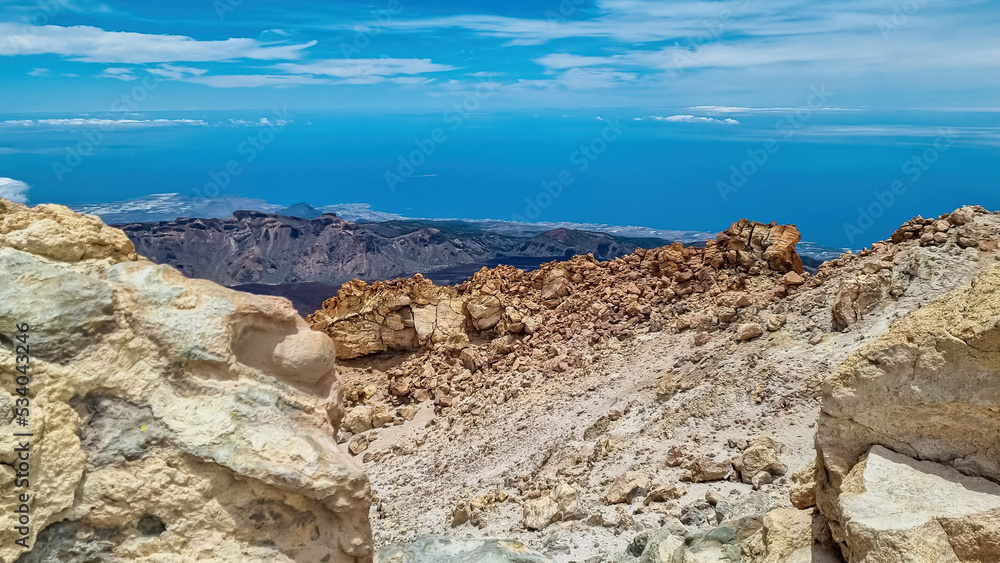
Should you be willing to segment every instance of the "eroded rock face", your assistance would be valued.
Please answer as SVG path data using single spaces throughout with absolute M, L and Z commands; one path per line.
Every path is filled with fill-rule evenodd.
M 909 464 L 893 455 L 949 466 L 967 476 L 1000 482 L 1000 432 L 1000 384 L 1000 267 L 995 266 L 976 277 L 970 287 L 954 291 L 896 323 L 885 336 L 849 357 L 826 384 L 817 437 L 817 506 L 830 521 L 833 535 L 851 561 L 874 561 L 890 553 L 898 554 L 917 548 L 905 542 L 881 542 L 879 554 L 865 560 L 869 534 L 857 525 L 859 505 L 850 499 L 874 485 L 867 481 L 874 476 L 864 469 L 862 456 L 884 458 L 901 467 Z M 997 546 L 1000 539 L 992 530 L 968 520 L 950 519 L 952 530 L 943 530 L 944 523 L 932 518 L 938 539 L 962 536 L 972 542 Z M 937 513 L 959 508 L 954 503 L 964 502 L 959 496 L 940 494 L 942 489 L 936 485 L 926 493 L 942 500 Z M 909 505 L 889 520 L 916 519 L 920 511 Z M 931 542 L 933 533 L 908 528 L 907 533 Z M 956 553 L 957 560 L 980 561 L 997 557 L 977 558 Z M 869 506 L 866 518 L 878 518 L 880 509 Z M 881 487 L 896 487 L 887 474 Z
M 714 242 L 710 241 L 706 249 L 706 255 L 716 260 L 751 268 L 758 262 L 762 261 L 769 265 L 771 269 L 782 273 L 793 271 L 799 274 L 803 273 L 803 263 L 795 251 L 795 246 L 801 239 L 800 231 L 793 225 L 764 224 L 742 219 L 720 234 Z
M 971 257 L 976 255 L 976 251 L 995 251 L 996 247 L 995 235 L 984 221 L 976 220 L 988 214 L 981 206 L 966 206 L 948 214 L 943 214 L 937 219 L 925 219 L 919 216 L 906 223 L 892 235 L 891 240 L 873 244 L 872 249 L 861 252 L 861 256 L 874 254 L 883 256 L 882 263 L 869 261 L 852 276 L 844 277 L 840 282 L 832 309 L 832 329 L 843 332 L 890 299 L 904 295 L 913 279 L 930 280 L 950 277 L 940 253 L 934 247 L 953 245 Z M 920 244 L 914 253 L 896 256 L 885 251 L 900 244 Z M 847 261 L 843 257 L 828 264 L 842 267 Z
M 25 207 L 0 200 L 0 381 L 15 380 L 14 336 L 20 323 L 30 323 L 31 374 L 29 426 L 13 426 L 17 391 L 6 382 L 0 394 L 0 465 L 0 483 L 5 491 L 24 492 L 14 486 L 14 431 L 31 433 L 31 509 L 30 552 L 13 542 L 21 536 L 13 529 L 14 494 L 0 497 L 0 561 L 180 561 L 203 557 L 217 560 L 362 562 L 372 560 L 368 512 L 371 495 L 367 477 L 338 452 L 334 436 L 343 416 L 342 391 L 335 374 L 333 344 L 326 336 L 311 331 L 287 301 L 238 293 L 205 281 L 189 280 L 171 268 L 139 260 L 123 233 L 60 206 Z

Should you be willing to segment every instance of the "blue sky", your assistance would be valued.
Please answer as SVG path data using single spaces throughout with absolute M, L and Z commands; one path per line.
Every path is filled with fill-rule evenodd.
M 438 109 L 469 97 L 477 88 L 490 87 L 495 108 L 593 107 L 799 106 L 803 91 L 820 84 L 837 93 L 838 106 L 873 108 L 994 108 L 1000 80 L 1000 5 L 990 1 L 885 0 L 655 1 L 639 0 L 558 0 L 489 2 L 388 0 L 381 2 L 300 0 L 292 3 L 257 0 L 177 0 L 169 2 L 106 0 L 6 0 L 0 6 L 0 112 L 91 112 L 111 110 L 119 97 L 144 83 L 157 85 L 143 105 L 143 110 L 242 109 L 282 107 L 415 110 Z
M 22 201 L 73 204 L 119 201 L 163 192 L 201 198 L 211 190 L 285 205 L 304 200 L 315 205 L 361 203 L 410 217 L 460 217 L 641 225 L 665 229 L 720 230 L 739 217 L 797 223 L 807 239 L 842 248 L 884 238 L 912 215 L 935 216 L 967 203 L 1000 209 L 995 163 L 1000 152 L 1000 3 L 978 0 L 721 0 L 359 1 L 175 0 L 164 2 L 109 0 L 0 0 L 0 196 Z M 569 178 L 553 197 L 552 181 Z

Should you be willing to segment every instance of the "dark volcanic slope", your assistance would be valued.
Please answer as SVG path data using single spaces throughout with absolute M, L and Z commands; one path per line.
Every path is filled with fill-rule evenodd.
M 393 221 L 378 223 L 351 223 L 328 213 L 312 220 L 250 211 L 237 211 L 228 219 L 179 219 L 175 221 L 118 225 L 135 244 L 139 253 L 155 262 L 173 265 L 188 276 L 209 279 L 221 284 L 278 284 L 312 282 L 337 285 L 355 278 L 367 280 L 388 279 L 482 262 L 504 257 L 563 257 L 591 253 L 601 260 L 607 260 L 633 251 L 638 246 L 652 241 L 616 237 L 607 234 L 559 229 L 540 234 L 530 233 L 520 236 L 492 233 L 460 221 Z M 654 247 L 670 242 L 656 240 Z

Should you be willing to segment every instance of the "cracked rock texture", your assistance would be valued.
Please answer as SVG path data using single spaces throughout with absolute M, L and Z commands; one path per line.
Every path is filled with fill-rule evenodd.
M 326 336 L 311 331 L 286 300 L 237 293 L 209 282 L 188 279 L 173 269 L 141 260 L 124 234 L 92 217 L 78 215 L 61 206 L 43 205 L 33 208 L 0 200 L 0 353 L 0 488 L 0 561 L 14 563 L 159 561 L 366 562 L 373 558 L 368 516 L 371 494 L 367 477 L 337 450 L 335 438 L 343 414 L 341 386 L 335 374 L 333 345 Z M 31 551 L 16 545 L 12 519 L 14 482 L 15 343 L 11 338 L 20 323 L 30 323 L 30 425 L 16 430 L 31 432 Z
M 849 561 L 938 561 L 930 553 L 949 554 L 943 561 L 1000 561 L 1000 529 L 995 525 L 1000 513 L 1000 496 L 980 506 L 965 498 L 977 491 L 995 496 L 1000 475 L 1000 301 L 1000 267 L 994 266 L 975 277 L 969 286 L 951 292 L 894 324 L 887 334 L 849 357 L 827 382 L 817 436 L 817 504 Z M 908 502 L 910 487 L 922 487 L 934 506 Z M 969 495 L 946 492 L 962 482 Z M 974 546 L 957 546 L 969 534 L 975 536 Z M 924 461 L 941 465 L 934 470 Z M 892 496 L 899 506 L 886 502 Z M 975 482 L 960 476 L 980 478 Z M 901 485 L 903 477 L 913 478 Z

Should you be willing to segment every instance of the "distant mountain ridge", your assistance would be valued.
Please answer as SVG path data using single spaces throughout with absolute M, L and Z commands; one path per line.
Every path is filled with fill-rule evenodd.
M 508 257 L 556 259 L 591 253 L 603 261 L 632 252 L 639 246 L 661 246 L 671 241 L 655 238 L 636 238 L 567 229 L 556 229 L 541 233 L 526 231 L 502 234 L 486 230 L 473 223 L 457 221 L 390 221 L 375 223 L 358 223 L 345 220 L 333 214 L 324 214 L 312 219 L 243 210 L 235 212 L 230 218 L 184 218 L 171 221 L 132 223 L 118 225 L 134 243 L 139 253 L 156 262 L 172 265 L 189 276 L 207 279 L 226 285 L 249 284 L 287 284 L 313 282 L 336 286 L 356 278 L 371 281 L 424 273 Z
M 120 202 L 75 205 L 70 207 L 78 212 L 99 215 L 107 224 L 171 221 L 182 217 L 226 219 L 239 209 L 311 219 L 315 219 L 325 213 L 334 213 L 342 219 L 358 223 L 409 221 L 460 223 L 475 225 L 478 229 L 504 235 L 522 236 L 528 233 L 539 234 L 556 229 L 564 229 L 605 233 L 615 236 L 676 241 L 686 244 L 702 243 L 715 238 L 717 232 L 654 229 L 640 226 L 624 226 L 595 223 L 549 222 L 525 223 L 488 219 L 418 219 L 372 209 L 369 204 L 356 203 L 316 206 L 305 203 L 298 203 L 285 207 L 262 200 L 235 196 L 222 196 L 210 199 L 189 197 L 177 193 L 157 194 Z M 836 249 L 803 240 L 796 248 L 807 264 L 817 265 L 823 261 L 837 258 L 848 249 Z

